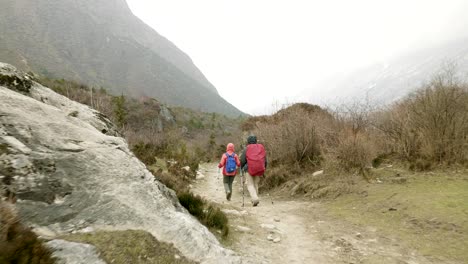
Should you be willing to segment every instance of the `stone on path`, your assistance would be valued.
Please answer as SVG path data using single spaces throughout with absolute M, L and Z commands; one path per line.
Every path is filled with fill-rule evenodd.
M 325 172 L 322 170 L 318 171 L 317 171 L 312 174 L 313 177 L 318 176 L 323 174 Z
M 251 231 L 251 229 L 247 227 L 241 226 L 236 226 L 236 230 L 240 231 L 241 232 L 247 233 Z
M 275 230 L 276 228 L 276 226 L 271 224 L 261 224 L 260 226 L 265 229 Z

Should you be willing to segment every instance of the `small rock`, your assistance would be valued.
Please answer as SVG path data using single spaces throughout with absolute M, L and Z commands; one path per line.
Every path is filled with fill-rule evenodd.
M 236 226 L 236 229 L 241 232 L 247 233 L 251 231 L 251 229 L 247 227 L 241 226 Z
M 271 224 L 270 224 L 261 224 L 260 226 L 265 229 L 268 229 L 273 230 L 277 228 L 273 225 Z
M 282 240 L 278 237 L 274 239 L 273 241 L 274 243 L 278 243 Z
M 56 237 L 56 233 L 50 229 L 46 227 L 37 227 L 33 229 L 33 232 L 37 234 L 36 235 L 42 238 L 49 239 L 55 238 Z
M 360 239 L 362 238 L 362 234 L 360 233 L 356 233 L 356 237 Z
M 274 238 L 272 234 L 271 234 L 267 236 L 267 240 L 270 241 L 274 241 Z
M 180 256 L 176 254 L 174 257 L 176 259 L 180 259 L 181 257 Z
M 238 216 L 241 216 L 242 215 L 241 212 L 240 212 L 236 210 L 226 209 L 224 209 L 220 210 L 226 214 Z
M 94 232 L 94 228 L 90 227 L 85 227 L 87 228 L 84 228 L 78 231 L 80 233 L 90 233 Z
M 280 218 L 276 217 L 274 217 L 274 221 L 276 222 L 280 222 Z
M 322 170 L 318 171 L 317 171 L 312 174 L 313 177 L 318 176 L 323 174 L 325 172 Z
M 186 172 L 190 171 L 190 167 L 189 166 L 185 166 L 181 168 L 185 170 L 188 171 Z
M 196 178 L 198 180 L 206 178 L 205 177 L 203 174 L 199 173 L 197 173 Z

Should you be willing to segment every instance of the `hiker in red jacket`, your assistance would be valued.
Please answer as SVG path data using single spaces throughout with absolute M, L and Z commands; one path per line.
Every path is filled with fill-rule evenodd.
M 254 207 L 259 204 L 258 191 L 258 185 L 260 178 L 264 173 L 267 165 L 266 153 L 263 144 L 257 144 L 257 139 L 255 135 L 250 135 L 247 140 L 248 145 L 241 155 L 241 169 L 246 172 L 247 183 L 247 187 Z
M 240 161 L 238 155 L 234 151 L 234 144 L 230 143 L 226 147 L 226 152 L 222 155 L 220 163 L 218 164 L 218 168 L 223 168 L 223 181 L 226 194 L 226 198 L 229 202 L 231 200 L 232 190 L 232 184 L 237 173 L 237 168 L 240 167 Z

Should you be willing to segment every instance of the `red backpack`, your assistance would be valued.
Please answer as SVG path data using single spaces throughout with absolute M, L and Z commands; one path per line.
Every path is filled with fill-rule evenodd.
M 248 168 L 248 173 L 252 176 L 261 176 L 264 174 L 265 170 L 265 157 L 266 155 L 265 150 L 263 145 L 259 144 L 249 144 L 248 146 L 247 144 L 246 157 Z

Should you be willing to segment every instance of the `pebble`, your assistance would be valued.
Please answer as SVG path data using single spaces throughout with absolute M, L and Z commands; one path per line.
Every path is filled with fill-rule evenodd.
M 274 220 L 276 222 L 280 222 L 280 219 L 277 217 L 275 217 Z
M 269 234 L 271 235 L 268 235 L 267 240 L 270 241 L 274 241 L 273 235 Z
M 312 176 L 315 176 L 313 177 L 321 175 L 325 172 L 322 170 L 318 171 L 317 171 L 312 174 Z
M 274 243 L 278 243 L 282 240 L 278 237 L 274 239 L 273 241 Z
M 37 227 L 33 229 L 33 232 L 37 235 L 43 238 L 50 239 L 56 237 L 56 233 L 50 229 L 46 227 Z
M 269 229 L 273 230 L 277 228 L 273 225 L 271 224 L 261 224 L 260 226 L 265 229 Z
M 94 232 L 94 228 L 90 227 L 85 227 L 87 228 L 84 228 L 78 231 L 80 233 L 90 233 Z
M 246 233 L 251 231 L 251 229 L 247 227 L 242 226 L 238 226 L 235 228 L 239 231 L 244 232 Z

